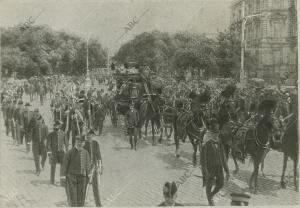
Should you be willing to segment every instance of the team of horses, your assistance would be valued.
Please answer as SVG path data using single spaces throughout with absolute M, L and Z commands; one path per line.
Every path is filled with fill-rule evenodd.
M 135 107 L 139 113 L 138 136 L 142 139 L 142 128 L 145 127 L 145 136 L 147 139 L 147 128 L 149 123 L 151 123 L 152 135 L 152 144 L 155 145 L 155 128 L 161 132 L 158 142 L 161 142 L 163 138 L 163 132 L 166 126 L 174 131 L 175 155 L 180 158 L 180 141 L 184 142 L 187 136 L 193 147 L 193 164 L 197 165 L 197 151 L 201 152 L 203 136 L 207 127 L 208 118 L 215 117 L 219 120 L 220 128 L 220 138 L 223 144 L 227 158 L 231 152 L 236 168 L 233 173 L 238 173 L 238 161 L 244 161 L 249 155 L 253 162 L 254 168 L 249 181 L 249 186 L 255 194 L 258 189 L 258 178 L 259 166 L 262 165 L 267 153 L 269 152 L 270 148 L 279 151 L 283 153 L 284 157 L 283 169 L 281 179 L 281 185 L 284 189 L 287 183 L 284 181 L 288 157 L 292 159 L 294 164 L 294 185 L 296 190 L 298 190 L 297 178 L 298 156 L 299 151 L 298 146 L 298 125 L 297 114 L 293 115 L 284 123 L 274 116 L 266 116 L 258 115 L 255 123 L 247 124 L 236 121 L 239 116 L 243 114 L 243 120 L 251 120 L 245 111 L 241 112 L 241 108 L 237 109 L 237 103 L 232 99 L 224 99 L 219 105 L 215 105 L 215 109 L 209 109 L 207 103 L 210 99 L 201 95 L 193 95 L 190 100 L 188 107 L 186 109 L 183 103 L 178 103 L 175 108 L 168 100 L 161 98 L 159 94 L 153 94 L 147 96 L 143 99 L 136 102 Z M 125 113 L 129 108 L 126 104 L 122 106 L 114 102 L 110 107 L 111 114 L 119 112 Z M 274 144 L 275 141 L 281 141 L 278 143 Z

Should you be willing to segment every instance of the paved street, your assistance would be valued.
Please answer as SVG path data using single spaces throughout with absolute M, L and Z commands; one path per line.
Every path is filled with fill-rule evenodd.
M 103 206 L 154 206 L 158 204 L 163 200 L 162 195 L 162 187 L 165 181 L 177 181 L 181 183 L 178 193 L 178 202 L 187 205 L 207 205 L 205 190 L 202 186 L 202 181 L 201 172 L 198 167 L 194 168 L 191 164 L 192 154 L 192 146 L 187 142 L 182 145 L 181 158 L 177 159 L 174 155 L 174 144 L 165 141 L 160 145 L 152 146 L 150 142 L 146 140 L 139 141 L 138 147 L 138 151 L 131 150 L 127 140 L 125 140 L 121 130 L 112 127 L 108 117 L 105 122 L 103 136 L 97 138 L 100 144 L 104 165 L 104 172 L 101 179 L 101 198 Z M 1 174 L 0 195 L 1 207 L 15 207 L 26 206 L 30 207 L 45 206 L 67 206 L 64 188 L 60 187 L 58 183 L 59 179 L 59 168 L 57 168 L 56 177 L 57 184 L 54 186 L 49 184 L 50 174 L 50 167 L 47 159 L 45 169 L 39 177 L 34 174 L 34 165 L 32 153 L 26 154 L 24 146 L 14 146 L 12 143 L 12 138 L 6 136 L 2 116 L 0 120 L 1 130 Z M 288 162 L 287 174 L 289 182 L 286 190 L 280 189 L 280 178 L 282 167 L 282 157 L 281 153 L 271 151 L 268 155 L 265 161 L 265 168 L 266 178 L 259 177 L 260 192 L 256 195 L 252 195 L 250 205 L 294 205 L 298 204 L 298 193 L 293 190 L 292 181 L 292 163 Z M 214 198 L 217 205 L 230 205 L 230 199 L 229 194 L 234 191 L 249 191 L 246 183 L 249 177 L 253 166 L 247 160 L 246 164 L 240 164 L 240 172 L 232 177 L 220 194 Z M 43 107 L 40 110 L 48 126 L 51 127 L 50 121 L 49 102 L 49 98 Z M 90 189 L 87 206 L 94 206 L 92 194 L 92 189 Z M 229 167 L 232 172 L 234 166 L 230 158 Z M 39 106 L 37 102 L 33 106 Z

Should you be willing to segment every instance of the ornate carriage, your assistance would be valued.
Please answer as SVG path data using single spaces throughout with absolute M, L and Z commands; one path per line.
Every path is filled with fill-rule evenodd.
M 112 101 L 110 108 L 111 121 L 114 126 L 117 126 L 118 118 L 118 114 L 124 115 L 129 108 L 130 104 L 134 104 L 135 108 L 138 109 L 143 100 L 147 99 L 150 89 L 150 84 L 147 80 L 147 78 L 142 75 L 137 69 L 133 68 L 127 69 L 122 71 L 118 70 L 113 75 L 114 82 L 115 86 L 115 94 Z

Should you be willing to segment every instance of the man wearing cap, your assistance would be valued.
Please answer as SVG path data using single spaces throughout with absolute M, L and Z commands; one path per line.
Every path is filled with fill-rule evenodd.
M 14 117 L 16 132 L 16 138 L 17 144 L 23 144 L 24 130 L 24 123 L 22 118 L 23 110 L 24 112 L 23 102 L 20 100 L 16 109 L 13 116 Z
M 183 206 L 183 205 L 178 203 L 175 201 L 177 197 L 177 186 L 175 182 L 169 183 L 171 182 L 166 182 L 163 187 L 163 190 L 164 202 L 163 202 L 157 206 L 166 206 L 170 207 L 175 206 Z
M 17 140 L 16 124 L 15 111 L 16 113 L 17 107 L 17 101 L 18 100 L 14 99 L 13 104 L 11 110 L 12 114 L 11 121 L 12 121 L 11 123 L 11 127 L 13 142 L 14 144 L 18 145 Z
M 32 142 L 32 148 L 33 156 L 35 164 L 36 171 L 36 175 L 39 176 L 42 169 L 43 169 L 46 159 L 47 155 L 46 148 L 45 142 L 46 144 L 46 139 L 48 135 L 48 129 L 41 115 L 40 114 L 38 109 L 34 109 L 34 116 L 31 120 L 29 124 L 29 132 L 30 138 Z M 41 164 L 40 163 L 40 156 L 41 158 Z
M 22 115 L 23 122 L 24 126 L 25 142 L 25 143 L 27 154 L 30 150 L 30 141 L 29 128 L 29 124 L 34 115 L 34 114 L 30 109 L 30 105 L 31 107 L 30 103 L 26 103 L 25 106 L 25 108 Z
M 134 108 L 134 104 L 131 104 L 129 109 L 126 114 L 125 125 L 127 128 L 127 132 L 129 135 L 131 147 L 132 150 L 134 148 L 136 151 L 137 137 L 137 129 L 138 125 L 139 117 L 137 110 Z M 133 138 L 134 136 L 134 140 L 133 142 Z
M 91 166 L 89 154 L 84 148 L 83 150 L 82 137 L 78 135 L 75 140 L 75 144 L 73 148 L 67 152 L 64 158 L 61 175 L 61 180 L 63 184 L 66 180 L 66 189 L 68 200 L 69 206 L 74 207 L 80 207 L 84 206 L 85 198 L 85 193 L 87 180 L 87 176 L 91 178 Z
M 51 166 L 50 175 L 50 183 L 53 184 L 55 183 L 55 175 L 56 165 L 58 162 L 61 166 L 62 165 L 64 156 L 65 156 L 66 151 L 68 151 L 68 140 L 65 133 L 64 132 L 60 130 L 61 123 L 57 120 L 54 125 L 53 130 L 48 136 L 47 141 L 47 153 L 49 157 L 49 162 Z M 62 168 L 60 168 L 60 171 L 62 171 Z
M 88 151 L 91 160 L 92 170 L 92 176 L 91 180 L 93 189 L 95 203 L 96 207 L 101 207 L 100 194 L 99 185 L 100 187 L 100 175 L 102 175 L 103 167 L 102 159 L 99 145 L 97 141 L 92 138 L 96 135 L 95 134 L 93 130 L 89 130 L 87 134 L 87 140 L 84 145 L 83 148 Z
M 104 107 L 100 102 L 99 104 L 97 104 L 95 108 L 96 108 L 95 117 L 95 127 L 96 131 L 99 131 L 98 135 L 101 135 L 102 134 L 103 124 L 105 119 L 106 113 Z
M 8 136 L 11 130 L 12 120 L 12 116 L 13 110 L 12 112 L 13 106 L 12 100 L 9 100 L 6 107 L 5 111 L 7 112 L 5 112 L 6 118 L 5 122 L 6 130 L 6 135 Z

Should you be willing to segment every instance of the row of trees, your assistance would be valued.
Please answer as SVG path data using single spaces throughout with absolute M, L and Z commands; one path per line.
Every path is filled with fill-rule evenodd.
M 237 77 L 240 69 L 240 60 L 241 52 L 240 47 L 241 45 L 239 40 L 234 33 L 229 30 L 228 31 L 220 32 L 216 39 L 209 38 L 204 35 L 185 32 L 173 34 L 171 35 L 168 33 L 156 31 L 143 33 L 137 36 L 132 40 L 122 46 L 114 57 L 114 60 L 120 63 L 134 61 L 140 64 L 147 64 L 154 70 L 158 72 L 164 72 L 180 74 L 186 74 L 187 70 L 199 71 L 205 71 L 204 75 L 207 77 Z M 246 52 L 245 57 L 245 68 L 249 70 L 256 66 L 256 59 Z
M 155 31 L 142 33 L 122 46 L 113 58 L 113 60 L 122 64 L 128 62 L 137 62 L 137 64 L 144 64 L 149 65 L 152 70 L 160 73 L 181 75 L 186 74 L 187 70 L 193 71 L 204 72 L 205 77 L 237 77 L 240 67 L 240 42 L 234 33 L 229 30 L 228 31 L 220 32 L 215 39 L 209 38 L 202 34 L 197 34 L 185 32 L 171 34 L 164 32 Z M 60 31 L 55 31 L 47 26 L 38 26 L 23 27 L 20 25 L 10 28 L 2 29 L 1 44 L 2 42 L 2 75 L 9 76 L 16 71 L 18 77 L 30 77 L 36 75 L 57 74 L 78 75 L 83 74 L 86 70 L 86 50 L 87 44 L 85 40 L 75 35 Z M 89 67 L 94 68 L 105 67 L 107 54 L 96 38 L 89 41 Z M 256 67 L 256 59 L 246 52 L 245 57 L 245 68 L 250 71 L 252 67 Z
M 20 25 L 9 28 L 2 29 L 1 43 L 2 49 L 1 53 L 2 61 L 2 74 L 5 76 L 11 76 L 15 71 L 18 77 L 29 77 L 40 74 L 42 75 L 59 73 L 76 75 L 83 74 L 86 70 L 86 50 L 87 44 L 85 40 L 75 35 L 60 31 L 55 31 L 47 26 L 33 26 L 25 28 Z M 89 42 L 89 63 L 90 67 L 102 67 L 106 65 L 106 52 L 98 41 L 92 38 Z

